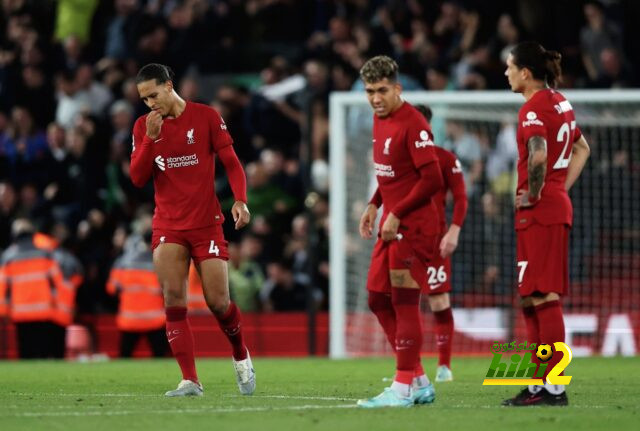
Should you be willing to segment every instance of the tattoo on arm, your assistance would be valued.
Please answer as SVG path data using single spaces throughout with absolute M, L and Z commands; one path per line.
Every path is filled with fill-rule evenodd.
M 529 158 L 528 159 L 528 172 L 529 194 L 531 196 L 538 196 L 544 183 L 544 180 L 546 172 L 546 166 L 547 144 L 545 139 L 540 136 L 533 136 L 528 141 Z M 540 162 L 541 152 L 544 157 L 544 163 Z

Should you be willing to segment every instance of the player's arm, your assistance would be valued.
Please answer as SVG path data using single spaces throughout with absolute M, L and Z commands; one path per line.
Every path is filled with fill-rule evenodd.
M 143 133 L 140 121 L 136 121 L 133 131 L 133 137 L 130 170 L 130 176 L 133 184 L 138 187 L 143 187 L 150 178 L 153 170 L 153 152 L 152 145 L 156 142 L 160 141 L 159 137 L 162 123 L 162 117 L 158 112 L 152 111 L 147 116 L 146 122 L 147 126 L 146 133 Z
M 547 143 L 545 138 L 541 136 L 535 135 L 528 138 L 528 150 L 529 154 L 528 161 L 528 191 L 519 191 L 516 200 L 516 208 L 533 206 L 539 200 L 546 173 L 547 161 Z
M 453 253 L 457 247 L 459 238 L 460 231 L 465 219 L 468 207 L 468 203 L 464 179 L 460 169 L 456 165 L 457 171 L 452 168 L 447 170 L 446 182 L 453 195 L 454 205 L 452 221 L 447 232 L 442 239 L 440 245 L 440 252 L 442 257 L 445 258 Z M 460 163 L 456 159 L 456 164 Z
M 568 192 L 580 175 L 590 155 L 590 148 L 584 136 L 581 136 L 577 141 L 573 143 L 572 150 L 572 155 L 567 170 L 567 176 L 565 182 L 565 188 Z
M 371 238 L 377 215 L 377 210 L 382 204 L 382 197 L 378 187 L 374 193 L 374 194 L 370 200 L 361 217 L 359 225 L 359 231 L 362 238 L 367 239 Z
M 397 232 L 401 219 L 412 211 L 424 205 L 443 187 L 444 183 L 440 167 L 437 159 L 421 166 L 419 170 L 420 178 L 412 188 L 409 194 L 402 199 L 390 212 L 387 217 L 381 231 L 382 239 L 386 241 L 392 240 L 396 238 Z
M 232 145 L 227 145 L 217 151 L 217 155 L 224 167 L 234 196 L 235 202 L 232 207 L 231 211 L 235 224 L 235 229 L 240 229 L 249 223 L 250 219 L 250 214 L 247 205 L 246 178 L 244 170 L 234 150 Z

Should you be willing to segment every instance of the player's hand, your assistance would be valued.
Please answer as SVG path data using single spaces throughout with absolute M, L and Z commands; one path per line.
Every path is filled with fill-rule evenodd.
M 232 207 L 231 211 L 235 225 L 235 229 L 237 230 L 245 226 L 249 223 L 250 219 L 250 213 L 247 206 L 245 202 L 239 201 L 235 201 Z
M 163 119 L 161 115 L 158 111 L 153 110 L 147 115 L 146 120 L 146 133 L 152 140 L 156 140 L 160 134 L 161 130 L 161 127 L 163 123 Z
M 456 248 L 457 248 L 460 230 L 460 226 L 452 224 L 447 232 L 443 237 L 439 246 L 441 258 L 445 258 L 453 254 Z
M 541 196 L 530 196 L 528 191 L 524 190 L 519 190 L 516 197 L 515 204 L 516 209 L 531 207 L 535 205 L 539 200 Z
M 375 224 L 375 220 L 377 215 L 377 207 L 372 204 L 368 204 L 361 217 L 359 225 L 359 231 L 362 238 L 367 239 L 371 239 L 373 230 Z
M 394 213 L 389 213 L 382 227 L 381 232 L 381 238 L 385 241 L 389 241 L 397 239 L 398 229 L 400 225 L 400 219 L 393 214 Z

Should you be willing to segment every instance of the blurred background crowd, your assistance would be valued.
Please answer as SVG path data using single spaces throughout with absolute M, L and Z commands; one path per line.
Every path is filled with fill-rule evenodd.
M 510 48 L 520 41 L 533 39 L 563 54 L 564 88 L 615 88 L 639 86 L 640 51 L 631 47 L 640 37 L 640 1 L 449 0 L 1 0 L 0 21 L 0 250 L 12 244 L 11 222 L 22 216 L 78 259 L 83 275 L 76 298 L 77 314 L 115 312 L 118 300 L 107 293 L 107 282 L 113 263 L 141 240 L 149 230 L 153 208 L 153 184 L 137 190 L 128 178 L 132 124 L 146 109 L 138 97 L 134 79 L 139 68 L 150 61 L 170 65 L 176 73 L 175 87 L 184 99 L 209 104 L 220 111 L 235 142 L 235 148 L 246 169 L 252 224 L 239 233 L 225 223 L 225 234 L 230 243 L 230 293 L 244 311 L 277 311 L 304 310 L 311 301 L 319 310 L 328 308 L 328 98 L 331 91 L 361 90 L 357 71 L 370 56 L 386 53 L 399 63 L 405 90 L 462 90 L 505 89 L 504 62 Z M 457 154 L 464 166 L 472 205 L 483 215 L 476 223 L 489 224 L 484 230 L 466 229 L 491 237 L 497 228 L 510 230 L 496 193 L 487 193 L 493 180 L 512 167 L 514 130 L 505 129 L 492 158 L 490 148 L 459 124 L 446 124 L 443 139 Z M 223 169 L 217 169 L 216 189 L 224 209 L 229 210 L 233 199 Z M 629 153 L 619 155 L 618 163 L 629 164 Z M 490 281 L 493 269 L 483 270 L 483 278 Z M 479 253 L 499 258 L 500 251 Z

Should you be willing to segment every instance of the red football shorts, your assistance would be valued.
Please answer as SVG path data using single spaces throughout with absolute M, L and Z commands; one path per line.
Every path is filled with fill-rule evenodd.
M 426 284 L 422 291 L 423 294 L 432 295 L 451 292 L 451 260 L 450 256 L 446 258 L 442 258 L 438 247 L 432 260 L 428 264 L 426 271 L 427 279 Z M 439 237 L 440 241 L 443 237 Z
M 562 295 L 567 295 L 569 285 L 568 262 L 569 236 L 570 226 L 559 224 L 546 226 L 534 223 L 522 230 L 517 230 L 517 264 L 518 286 L 519 293 L 522 297 L 534 295 L 536 292 L 540 294 L 555 293 Z
M 412 277 L 423 292 L 426 285 L 426 269 L 435 251 L 439 235 L 426 235 L 419 232 L 412 232 L 409 228 L 402 228 L 398 231 L 402 234 L 402 238 L 386 242 L 378 238 L 373 250 L 367 282 L 367 290 L 377 292 L 390 293 L 392 288 L 389 271 L 399 269 L 409 269 Z
M 227 242 L 224 238 L 222 227 L 219 223 L 211 226 L 190 230 L 176 230 L 154 229 L 152 235 L 152 250 L 164 243 L 172 243 L 182 245 L 188 249 L 194 262 L 197 264 L 207 259 L 216 258 L 224 260 L 228 260 Z

